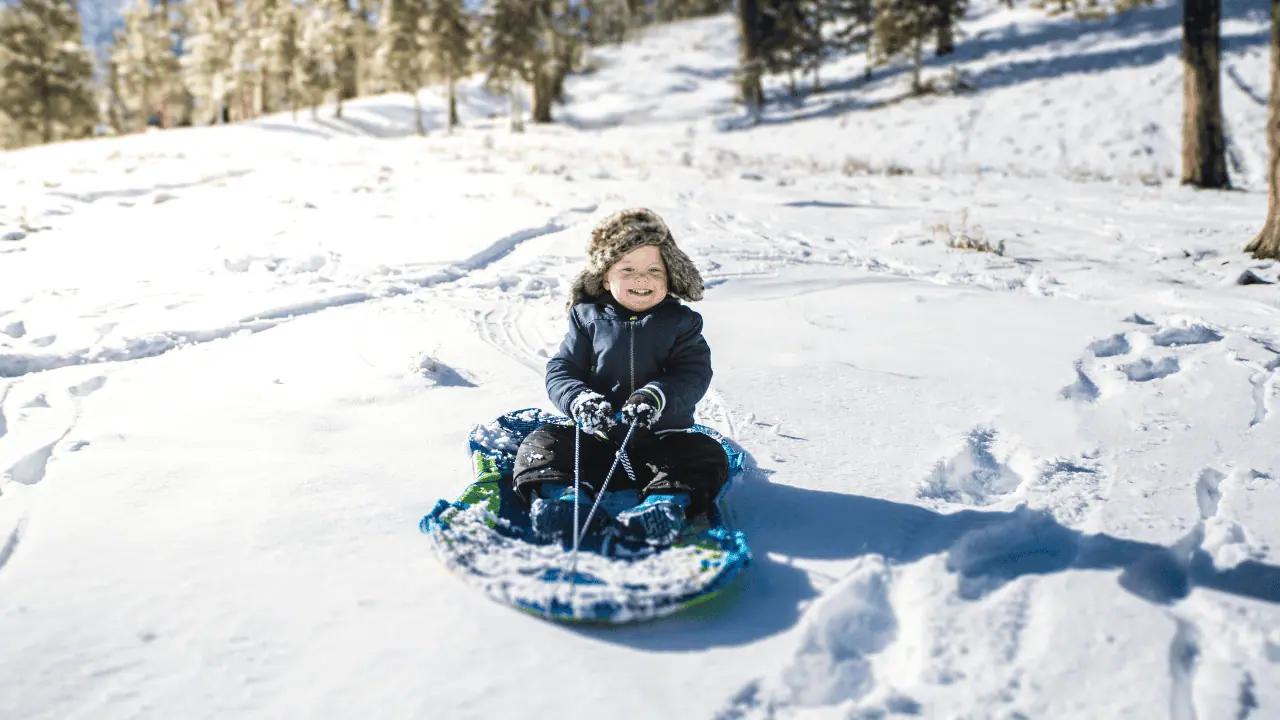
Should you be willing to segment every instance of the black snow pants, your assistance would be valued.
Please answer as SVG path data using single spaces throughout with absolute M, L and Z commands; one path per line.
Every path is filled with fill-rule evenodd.
M 636 478 L 633 483 L 620 462 L 606 490 L 634 489 L 640 491 L 642 496 L 688 492 L 692 500 L 688 515 L 694 517 L 706 512 L 728 477 L 727 455 L 718 441 L 700 432 L 668 431 L 656 434 L 644 429 L 636 429 L 626 450 Z M 538 484 L 550 482 L 572 486 L 574 481 L 574 436 L 576 428 L 570 425 L 546 424 L 531 432 L 520 445 L 513 470 L 514 490 L 527 503 L 531 502 Z M 600 490 L 627 429 L 619 426 L 611 432 L 609 439 L 580 432 L 580 480 L 584 489 L 594 493 Z

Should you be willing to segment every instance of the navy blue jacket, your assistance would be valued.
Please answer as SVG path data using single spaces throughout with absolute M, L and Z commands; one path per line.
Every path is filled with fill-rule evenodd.
M 630 311 L 605 294 L 577 304 L 570 309 L 570 327 L 558 351 L 547 363 L 546 382 L 549 398 L 563 412 L 570 415 L 572 402 L 582 391 L 590 389 L 604 396 L 618 410 L 632 392 L 646 386 L 660 397 L 660 415 L 652 430 L 687 428 L 692 425 L 695 406 L 707 391 L 712 377 L 710 349 L 702 335 L 703 321 L 698 313 L 669 296 L 652 309 L 642 313 Z

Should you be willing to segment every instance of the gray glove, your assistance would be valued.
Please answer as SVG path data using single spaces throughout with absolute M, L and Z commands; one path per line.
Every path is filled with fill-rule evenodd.
M 661 414 L 659 396 L 648 388 L 642 388 L 630 396 L 622 407 L 621 412 L 623 422 L 629 425 L 634 422 L 637 428 L 650 428 L 656 423 Z
M 606 432 L 614 425 L 613 416 L 613 409 L 610 403 L 600 394 L 588 390 L 580 393 L 572 402 L 570 407 L 571 415 L 579 427 L 587 433 Z

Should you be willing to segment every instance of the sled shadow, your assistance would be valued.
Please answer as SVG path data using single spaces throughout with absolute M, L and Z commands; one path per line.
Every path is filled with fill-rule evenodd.
M 747 469 L 730 498 L 737 526 L 747 533 L 754 562 L 737 586 L 705 604 L 665 620 L 635 627 L 578 629 L 596 639 L 653 651 L 679 651 L 749 643 L 791 628 L 800 618 L 802 604 L 822 592 L 810 582 L 814 572 L 793 567 L 789 558 L 842 561 L 876 553 L 894 564 L 907 564 L 930 555 L 946 553 L 946 568 L 956 576 L 958 596 L 975 600 L 1024 575 L 1047 574 L 1070 569 L 1118 570 L 1118 584 L 1130 593 L 1158 605 L 1176 602 L 1198 586 L 1266 602 L 1280 603 L 1280 568 L 1251 560 L 1226 570 L 1215 569 L 1209 556 L 1200 547 L 1200 527 L 1170 546 L 1126 540 L 1103 534 L 1085 534 L 1058 523 L 1050 514 L 1022 508 L 1012 511 L 964 510 L 947 514 L 914 505 L 858 495 L 806 489 L 772 482 L 747 454 Z

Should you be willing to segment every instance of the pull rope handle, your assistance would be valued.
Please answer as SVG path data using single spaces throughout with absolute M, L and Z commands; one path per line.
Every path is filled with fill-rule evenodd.
M 595 500 L 580 532 L 575 521 L 575 527 L 574 558 L 576 563 L 576 554 L 580 541 L 585 535 L 585 528 L 588 527 L 597 510 L 605 491 L 619 464 L 626 456 L 625 450 L 637 426 L 638 419 L 632 421 L 625 436 L 616 453 L 612 464 L 602 484 L 601 488 L 597 491 Z M 577 464 L 577 458 L 575 455 L 575 482 L 578 475 Z
M 576 586 L 576 570 L 580 543 L 585 535 L 585 531 L 596 512 L 611 479 L 620 461 L 629 465 L 625 450 L 637 426 L 635 420 L 633 420 L 615 456 L 614 460 L 599 490 L 585 521 L 579 525 L 579 509 L 578 502 L 580 490 L 580 442 L 582 430 L 575 421 L 574 482 L 574 540 L 571 552 L 567 576 L 570 587 L 569 594 L 569 601 L 571 605 Z M 544 615 L 550 618 L 552 610 L 552 602 L 547 602 Z M 558 594 L 553 588 L 552 593 L 553 600 Z M 565 581 L 565 576 L 561 575 L 561 582 Z

